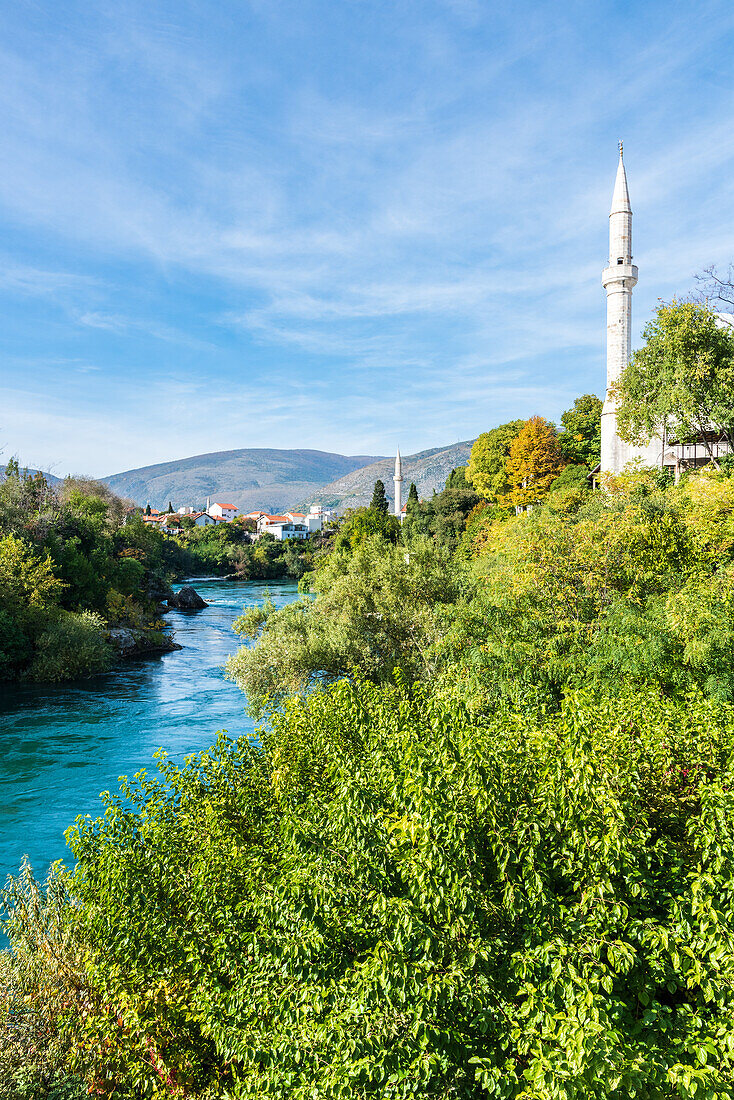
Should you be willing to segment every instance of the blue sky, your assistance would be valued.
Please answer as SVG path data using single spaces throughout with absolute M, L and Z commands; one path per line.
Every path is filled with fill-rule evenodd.
M 311 447 L 348 453 L 406 453 L 471 437 L 506 419 L 540 413 L 555 419 L 581 392 L 602 392 L 604 373 L 604 295 L 600 284 L 619 137 L 624 137 L 640 280 L 633 303 L 637 335 L 659 299 L 688 291 L 697 269 L 734 260 L 734 7 L 731 0 L 507 3 L 484 0 L 157 0 L 83 3 L 21 0 L 2 6 L 0 45 L 0 449 L 30 465 L 102 476 L 122 469 L 213 450 L 252 446 Z

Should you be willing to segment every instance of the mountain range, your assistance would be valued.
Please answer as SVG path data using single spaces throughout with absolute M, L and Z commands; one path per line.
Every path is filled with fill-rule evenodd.
M 258 509 L 276 513 L 288 509 L 306 510 L 313 502 L 343 513 L 347 508 L 369 504 L 376 479 L 383 480 L 388 498 L 393 498 L 394 457 L 362 455 L 350 456 L 308 449 L 245 448 L 198 455 L 121 472 L 100 479 L 120 496 L 142 506 L 148 504 L 163 510 L 170 500 L 175 509 L 186 505 L 203 509 L 207 500 L 232 503 L 242 512 Z M 437 447 L 402 457 L 404 480 L 402 499 L 405 503 L 411 481 L 415 482 L 421 499 L 430 498 L 434 491 L 440 491 L 452 469 L 467 463 L 473 441 L 462 441 L 447 447 Z M 51 474 L 44 474 L 52 484 L 62 480 Z M 0 465 L 0 482 L 4 476 L 4 467 Z
M 315 450 L 301 449 L 296 450 L 246 448 L 209 453 L 121 472 L 101 479 L 117 494 L 142 506 L 149 502 L 155 507 L 163 510 L 170 500 L 175 508 L 187 505 L 204 509 L 207 500 L 234 504 L 242 512 L 258 509 L 273 512 L 294 508 L 297 502 L 317 500 L 319 490 L 358 469 L 380 461 L 380 456 L 348 456 Z

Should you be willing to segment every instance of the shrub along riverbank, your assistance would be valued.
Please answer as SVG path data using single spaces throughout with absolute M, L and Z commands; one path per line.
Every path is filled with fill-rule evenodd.
M 181 570 L 188 575 L 215 573 L 241 580 L 264 580 L 288 578 L 298 580 L 313 568 L 315 563 L 328 547 L 331 539 L 330 533 L 319 534 L 305 541 L 279 541 L 267 533 L 254 542 L 250 541 L 250 531 L 239 519 L 232 523 L 200 528 L 193 526 L 183 527 L 174 537 Z
M 42 475 L 23 472 L 12 461 L 0 486 L 0 679 L 65 680 L 105 671 L 116 654 L 109 631 L 117 628 L 134 632 L 143 650 L 165 647 L 159 601 L 167 592 L 166 576 L 178 568 L 177 551 L 159 533 L 148 530 L 134 510 L 99 483 L 70 478 L 58 486 L 50 486 Z
M 120 500 L 102 483 L 71 478 L 52 487 L 42 475 L 22 471 L 12 460 L 0 485 L 0 680 L 65 681 L 105 672 L 117 656 L 158 652 L 171 647 L 161 616 L 172 580 L 187 575 L 215 572 L 243 579 L 299 578 L 314 565 L 324 539 L 310 541 L 307 547 L 277 542 L 270 536 L 250 545 L 248 532 L 238 525 L 221 525 L 215 529 L 182 531 L 177 537 L 167 537 L 147 526 L 131 503 Z M 116 642 L 125 638 L 124 651 Z
M 674 485 L 644 470 L 591 492 L 585 477 L 565 476 L 530 513 L 479 505 L 455 474 L 445 502 L 436 498 L 399 531 L 367 510 L 349 520 L 308 581 L 316 599 L 248 610 L 236 626 L 256 644 L 241 648 L 227 669 L 266 721 L 257 742 L 224 740 L 180 767 L 164 760 L 160 782 L 140 776 L 108 799 L 104 818 L 80 820 L 69 836 L 77 869 L 54 872 L 46 893 L 21 879 L 6 898 L 14 952 L 3 957 L 5 997 L 17 1038 L 0 1061 L 6 1081 L 17 1081 L 19 1058 L 40 1088 L 62 1079 L 68 1095 L 226 1097 L 358 1097 L 721 1098 L 734 1096 L 734 711 L 733 706 L 734 480 L 711 470 Z M 42 1030 L 31 1057 L 18 1054 Z

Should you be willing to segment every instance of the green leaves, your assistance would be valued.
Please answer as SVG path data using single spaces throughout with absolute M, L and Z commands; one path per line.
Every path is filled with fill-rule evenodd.
M 310 580 L 317 599 L 304 598 L 275 612 L 266 608 L 249 611 L 235 626 L 249 636 L 262 630 L 256 646 L 241 648 L 227 663 L 227 675 L 243 688 L 254 711 L 262 710 L 266 699 L 279 704 L 290 694 L 299 693 L 317 684 L 347 676 L 360 676 L 378 683 L 392 680 L 397 672 L 412 679 L 433 673 L 436 642 L 446 634 L 452 607 L 461 592 L 461 571 L 452 564 L 448 553 L 424 540 L 416 542 L 409 552 L 375 534 L 350 552 L 334 551 Z
M 109 801 L 104 819 L 80 819 L 70 838 L 78 863 L 68 921 L 87 958 L 86 1016 L 67 1021 L 77 1059 L 118 1095 L 238 1097 L 412 1097 L 416 1096 L 610 1098 L 700 1095 L 723 1100 L 734 1090 L 734 947 L 734 833 L 731 710 L 694 696 L 684 705 L 647 692 L 604 701 L 583 693 L 568 698 L 560 714 L 535 721 L 500 712 L 471 717 L 460 702 L 422 690 L 341 682 L 276 712 L 259 745 L 224 740 L 179 768 L 163 759 L 163 782 L 140 775 Z
M 666 427 L 671 438 L 684 442 L 710 430 L 721 432 L 731 446 L 734 442 L 734 336 L 729 328 L 719 324 L 715 313 L 707 307 L 691 302 L 673 300 L 660 306 L 644 331 L 645 344 L 634 355 L 616 387 L 619 432 L 623 439 L 636 443 L 646 442 L 657 432 Z

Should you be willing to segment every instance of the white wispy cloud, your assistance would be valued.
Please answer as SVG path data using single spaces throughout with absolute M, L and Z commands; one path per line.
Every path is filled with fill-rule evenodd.
M 734 161 L 733 98 L 724 78 L 714 111 L 690 95 L 691 79 L 717 81 L 723 43 L 734 28 L 734 12 L 716 0 L 705 0 L 696 19 L 683 10 L 602 14 L 582 3 L 530 5 L 522 21 L 510 3 L 488 6 L 469 0 L 426 0 L 419 15 L 409 5 L 345 7 L 324 23 L 324 5 L 304 3 L 220 5 L 205 19 L 197 9 L 101 5 L 80 40 L 26 37 L 0 51 L 0 101 L 4 110 L 0 216 L 37 256 L 48 247 L 74 264 L 26 263 L 20 253 L 0 276 L 0 289 L 58 301 L 71 328 L 97 340 L 88 361 L 108 353 L 108 369 L 134 388 L 147 365 L 121 371 L 125 344 L 151 340 L 146 399 L 167 402 L 197 441 L 289 430 L 376 449 L 376 433 L 406 432 L 418 447 L 443 424 L 463 438 L 526 406 L 552 415 L 580 386 L 598 389 L 602 381 L 603 293 L 599 285 L 618 135 L 626 137 L 640 277 L 635 312 L 640 322 L 658 297 L 686 288 L 696 267 L 731 259 L 734 241 L 728 226 L 729 182 Z M 175 433 L 148 419 L 142 404 L 115 400 L 128 439 L 140 458 L 174 445 Z M 155 390 L 162 366 L 154 344 L 180 349 L 180 390 Z M 84 423 L 79 453 L 99 454 L 102 439 L 92 418 Z M 53 430 L 53 414 L 22 421 L 29 438 L 39 441 Z M 365 41 L 347 34 L 357 19 Z M 110 393 L 98 388 L 101 409 Z

